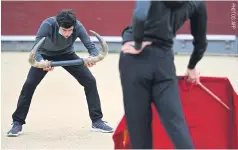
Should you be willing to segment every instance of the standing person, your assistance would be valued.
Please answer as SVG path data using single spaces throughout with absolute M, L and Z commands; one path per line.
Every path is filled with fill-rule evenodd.
M 38 50 L 36 56 L 36 61 L 53 60 L 51 61 L 72 60 L 79 59 L 74 50 L 73 45 L 76 39 L 79 38 L 88 50 L 90 56 L 97 56 L 99 52 L 91 41 L 89 35 L 84 27 L 76 17 L 72 10 L 62 10 L 56 16 L 45 19 L 40 26 L 36 36 L 35 45 L 44 37 L 47 37 L 42 45 Z M 88 106 L 89 110 L 89 115 L 92 121 L 92 131 L 113 132 L 113 129 L 102 120 L 103 115 L 102 113 L 100 101 L 95 78 L 94 77 L 88 68 L 96 64 L 89 63 L 84 65 L 71 66 L 67 66 L 63 67 L 66 71 L 70 73 L 84 88 L 86 96 Z M 24 84 L 19 97 L 17 107 L 15 111 L 12 116 L 13 121 L 13 125 L 11 129 L 7 134 L 9 136 L 18 136 L 22 131 L 22 125 L 26 123 L 25 121 L 28 113 L 32 98 L 36 88 L 43 78 L 44 78 L 48 71 L 52 71 L 53 67 L 46 68 L 42 69 L 33 67 L 31 67 L 27 76 L 27 78 Z
M 119 62 L 119 69 L 120 73 L 123 96 L 125 115 L 128 130 L 131 142 L 132 149 L 153 149 L 152 134 L 152 116 L 151 103 L 154 103 L 160 116 L 163 125 L 176 149 L 193 149 L 194 145 L 189 132 L 184 116 L 181 105 L 177 82 L 173 51 L 172 52 L 173 39 L 176 35 L 176 31 L 183 25 L 185 21 L 190 20 L 191 32 L 194 38 L 194 49 L 187 66 L 187 70 L 188 80 L 192 82 L 199 82 L 199 74 L 195 67 L 196 65 L 201 59 L 207 47 L 206 30 L 207 32 L 207 14 L 205 1 L 137 1 L 136 4 L 131 25 L 124 29 L 122 34 L 123 44 L 121 51 Z

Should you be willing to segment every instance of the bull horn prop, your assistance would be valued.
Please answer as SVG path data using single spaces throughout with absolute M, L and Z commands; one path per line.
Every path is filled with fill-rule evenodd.
M 100 44 L 102 48 L 99 52 L 99 55 L 91 57 L 85 58 L 81 58 L 76 60 L 58 61 L 50 61 L 46 60 L 39 62 L 35 60 L 35 55 L 39 47 L 43 42 L 45 39 L 45 37 L 40 40 L 33 48 L 30 54 L 29 60 L 28 60 L 31 66 L 33 66 L 37 68 L 45 68 L 49 67 L 64 66 L 81 65 L 87 63 L 95 64 L 96 63 L 102 60 L 107 56 L 109 49 L 109 48 L 106 42 L 99 34 L 94 31 L 90 30 L 91 33 L 98 39 Z

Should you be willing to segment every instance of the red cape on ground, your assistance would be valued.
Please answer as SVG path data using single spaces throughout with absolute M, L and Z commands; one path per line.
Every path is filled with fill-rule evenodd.
M 201 83 L 211 91 L 225 103 L 232 110 L 228 110 L 206 91 L 198 85 L 194 85 L 192 86 L 187 84 L 183 76 L 180 76 L 178 81 L 182 105 L 186 120 L 196 149 L 238 149 L 238 96 L 234 90 L 230 82 L 227 78 L 207 77 L 201 77 Z M 174 147 L 160 122 L 158 114 L 153 104 L 152 103 L 153 117 L 153 145 L 154 149 L 173 149 Z M 123 116 L 116 129 L 113 135 L 114 147 L 116 149 L 130 149 L 130 139 L 127 132 L 126 123 L 125 117 Z

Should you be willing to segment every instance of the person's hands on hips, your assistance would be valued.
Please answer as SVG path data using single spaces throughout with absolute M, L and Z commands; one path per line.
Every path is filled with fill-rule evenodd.
M 195 83 L 199 83 L 200 81 L 200 71 L 199 73 L 198 69 L 194 68 L 195 69 L 191 69 L 187 68 L 186 76 L 187 74 L 188 78 L 187 78 L 189 82 Z
M 142 46 L 140 50 L 136 50 L 134 47 L 135 43 L 134 41 L 130 41 L 132 42 L 128 42 L 124 43 L 124 44 L 121 49 L 122 52 L 125 53 L 133 54 L 137 54 L 141 53 L 142 50 L 147 46 L 152 44 L 153 43 L 148 41 L 142 42 Z

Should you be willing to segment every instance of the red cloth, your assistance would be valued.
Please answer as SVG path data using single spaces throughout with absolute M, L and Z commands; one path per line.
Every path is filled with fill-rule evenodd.
M 231 84 L 227 78 L 207 77 L 201 77 L 201 83 L 209 89 L 222 100 L 225 104 L 231 108 L 231 111 L 228 110 L 222 105 L 218 102 L 209 94 L 205 91 L 198 85 L 191 86 L 186 84 L 185 80 L 181 79 L 178 81 L 182 105 L 186 120 L 196 149 L 238 149 L 238 96 L 234 90 Z M 153 104 L 152 106 L 153 110 L 153 137 L 154 143 L 153 147 L 156 149 L 173 149 L 174 147 L 161 124 L 156 110 Z M 130 143 L 128 134 L 126 128 L 126 123 L 124 115 L 113 135 L 114 147 L 116 149 L 130 149 Z

